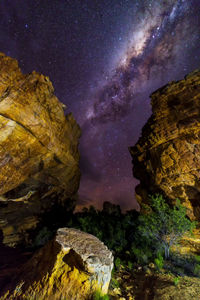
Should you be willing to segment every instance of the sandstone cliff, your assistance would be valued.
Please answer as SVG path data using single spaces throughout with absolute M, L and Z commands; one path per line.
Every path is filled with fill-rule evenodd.
M 148 202 L 148 193 L 162 192 L 168 198 L 169 202 L 173 204 L 176 198 L 180 199 L 183 205 L 187 207 L 187 212 L 191 219 L 196 219 L 200 220 L 200 71 L 195 71 L 180 81 L 176 82 L 172 82 L 155 92 L 151 95 L 152 115 L 142 130 L 142 134 L 136 145 L 130 149 L 133 160 L 133 173 L 136 178 L 140 180 L 140 184 L 136 189 L 136 193 L 138 201 L 144 201 Z
M 58 229 L 56 240 L 51 241 L 37 252 L 33 256 L 17 273 L 14 278 L 10 279 L 10 284 L 6 285 L 0 292 L 0 299 L 27 299 L 54 300 L 67 299 L 76 300 L 91 299 L 95 291 L 100 291 L 104 294 L 107 293 L 113 266 L 113 256 L 106 246 L 95 237 L 91 235 L 75 229 L 66 228 Z
M 35 72 L 25 75 L 19 69 L 17 61 L 0 53 L 0 196 L 0 230 L 2 230 L 5 244 L 14 245 L 23 242 L 29 243 L 30 239 L 29 232 L 33 231 L 40 223 L 43 214 L 51 210 L 54 205 L 65 205 L 67 199 L 72 197 L 77 191 L 79 184 L 80 177 L 79 162 L 78 141 L 80 136 L 80 129 L 76 122 L 71 114 L 66 117 L 63 109 L 64 105 L 60 103 L 54 94 L 54 90 L 49 78 Z

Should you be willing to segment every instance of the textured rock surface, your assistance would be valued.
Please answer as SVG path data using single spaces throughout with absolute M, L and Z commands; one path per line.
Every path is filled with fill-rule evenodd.
M 199 255 L 200 251 L 200 231 L 199 229 L 195 229 L 193 232 L 194 235 L 192 236 L 188 234 L 187 236 L 187 234 L 183 236 L 177 245 L 173 246 L 172 246 L 171 250 L 178 253 L 182 254 L 186 254 L 190 255 L 194 254 L 195 255 Z
M 49 78 L 35 72 L 27 75 L 22 74 L 18 66 L 17 61 L 0 53 L 0 196 L 0 228 L 3 232 L 4 236 L 4 242 L 10 245 L 14 245 L 22 240 L 24 235 L 27 240 L 27 231 L 35 228 L 40 221 L 39 216 L 50 208 L 58 199 L 63 202 L 74 195 L 78 189 L 80 176 L 79 165 L 78 140 L 80 136 L 80 129 L 71 114 L 66 117 L 63 110 L 64 105 L 58 101 L 54 94 L 54 90 Z
M 60 243 L 65 251 L 73 250 L 80 258 L 81 263 L 85 271 L 91 274 L 91 277 L 93 281 L 97 282 L 103 292 L 107 293 L 108 288 L 111 277 L 111 273 L 113 266 L 113 257 L 112 253 L 108 249 L 100 240 L 92 235 L 86 233 L 79 230 L 68 228 L 63 228 L 58 230 L 58 233 L 56 239 L 57 242 Z
M 112 254 L 103 243 L 93 236 L 74 229 L 63 228 L 58 231 L 56 241 L 51 241 L 37 252 L 21 269 L 11 281 L 0 293 L 0 299 L 38 299 L 43 300 L 50 299 L 54 300 L 66 299 L 75 300 L 90 299 L 96 290 L 100 290 L 104 293 L 106 293 L 109 285 L 113 263 L 113 258 Z
M 146 200 L 149 193 L 161 192 L 168 198 L 169 202 L 173 204 L 176 198 L 181 199 L 182 204 L 187 207 L 187 212 L 191 219 L 196 219 L 200 220 L 200 71 L 195 71 L 184 78 L 186 79 L 176 82 L 172 82 L 157 91 L 151 95 L 152 115 L 142 130 L 142 135 L 136 145 L 130 149 L 134 165 L 133 170 L 134 176 L 140 180 L 140 184 L 136 189 L 137 198 L 140 203 L 141 199 Z

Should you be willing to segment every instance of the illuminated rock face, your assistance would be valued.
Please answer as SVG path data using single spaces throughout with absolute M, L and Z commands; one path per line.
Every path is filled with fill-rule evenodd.
M 79 184 L 80 177 L 79 162 L 78 141 L 80 136 L 80 129 L 76 122 L 71 114 L 66 117 L 63 109 L 64 105 L 60 103 L 54 94 L 54 90 L 49 78 L 35 72 L 27 75 L 22 74 L 18 66 L 17 61 L 0 53 L 0 196 L 0 228 L 3 232 L 4 238 L 4 243 L 11 245 L 15 245 L 28 237 L 27 231 L 35 228 L 39 222 L 38 214 L 39 216 L 53 206 L 59 197 L 59 202 L 65 202 L 66 199 L 72 197 L 77 191 Z
M 152 115 L 142 130 L 142 134 L 136 145 L 130 149 L 133 160 L 133 170 L 134 176 L 140 180 L 140 184 L 136 189 L 137 198 L 139 202 L 144 201 L 148 202 L 147 197 L 149 193 L 161 192 L 168 197 L 169 202 L 173 204 L 176 198 L 180 199 L 183 205 L 187 207 L 187 212 L 191 219 L 196 219 L 200 220 L 200 71 L 195 71 L 187 76 L 184 80 L 173 82 L 158 90 L 151 95 Z
M 113 256 L 106 246 L 95 237 L 89 234 L 74 229 L 66 228 L 58 229 L 56 240 L 50 242 L 38 251 L 22 268 L 10 284 L 5 289 L 6 292 L 2 292 L 0 299 L 38 299 L 43 300 L 50 299 L 55 300 L 66 299 L 75 300 L 91 299 L 95 291 L 101 291 L 103 295 L 107 292 L 111 276 L 111 272 L 113 267 Z
M 80 231 L 75 229 L 67 228 L 58 229 L 58 233 L 56 239 L 57 242 L 62 245 L 62 248 L 66 251 L 72 250 L 76 253 L 83 268 L 87 273 L 91 275 L 91 281 L 95 282 L 101 289 L 103 293 L 107 293 L 108 288 L 111 277 L 111 273 L 113 266 L 113 257 L 112 253 L 108 249 L 100 240 L 92 235 Z

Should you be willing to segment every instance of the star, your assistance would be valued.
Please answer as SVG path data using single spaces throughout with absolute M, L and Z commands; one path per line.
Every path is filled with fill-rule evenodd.
M 170 81 L 181 79 L 187 73 L 200 67 L 199 57 L 200 41 L 200 2 L 196 0 L 168 0 L 164 1 L 136 0 L 67 1 L 63 0 L 57 1 L 37 1 L 33 0 L 25 1 L 0 1 L 0 17 L 1 51 L 17 59 L 23 72 L 28 74 L 34 70 L 50 77 L 55 89 L 55 93 L 59 100 L 67 105 L 66 113 L 71 112 L 81 127 L 82 135 L 80 141 L 81 169 L 82 175 L 79 192 L 79 198 L 88 199 L 99 207 L 106 200 L 118 203 L 124 208 L 132 208 L 138 206 L 134 197 L 134 190 L 137 180 L 133 178 L 131 159 L 127 148 L 136 143 L 141 133 L 141 129 L 151 114 L 151 108 L 149 94 Z

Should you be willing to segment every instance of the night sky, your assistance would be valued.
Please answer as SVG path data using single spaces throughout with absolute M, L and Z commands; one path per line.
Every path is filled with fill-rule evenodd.
M 127 148 L 137 143 L 141 130 L 151 113 L 149 94 L 169 81 L 181 79 L 189 72 L 200 67 L 200 0 L 60 0 L 0 0 L 0 51 L 17 59 L 23 72 L 28 73 L 35 70 L 49 76 L 55 88 L 55 93 L 59 100 L 67 105 L 66 112 L 72 112 L 82 129 L 82 137 L 80 143 L 82 177 L 79 193 L 80 203 L 100 205 L 107 200 L 120 204 L 125 209 L 137 206 L 134 196 L 134 188 L 138 181 L 132 177 L 131 158 Z

